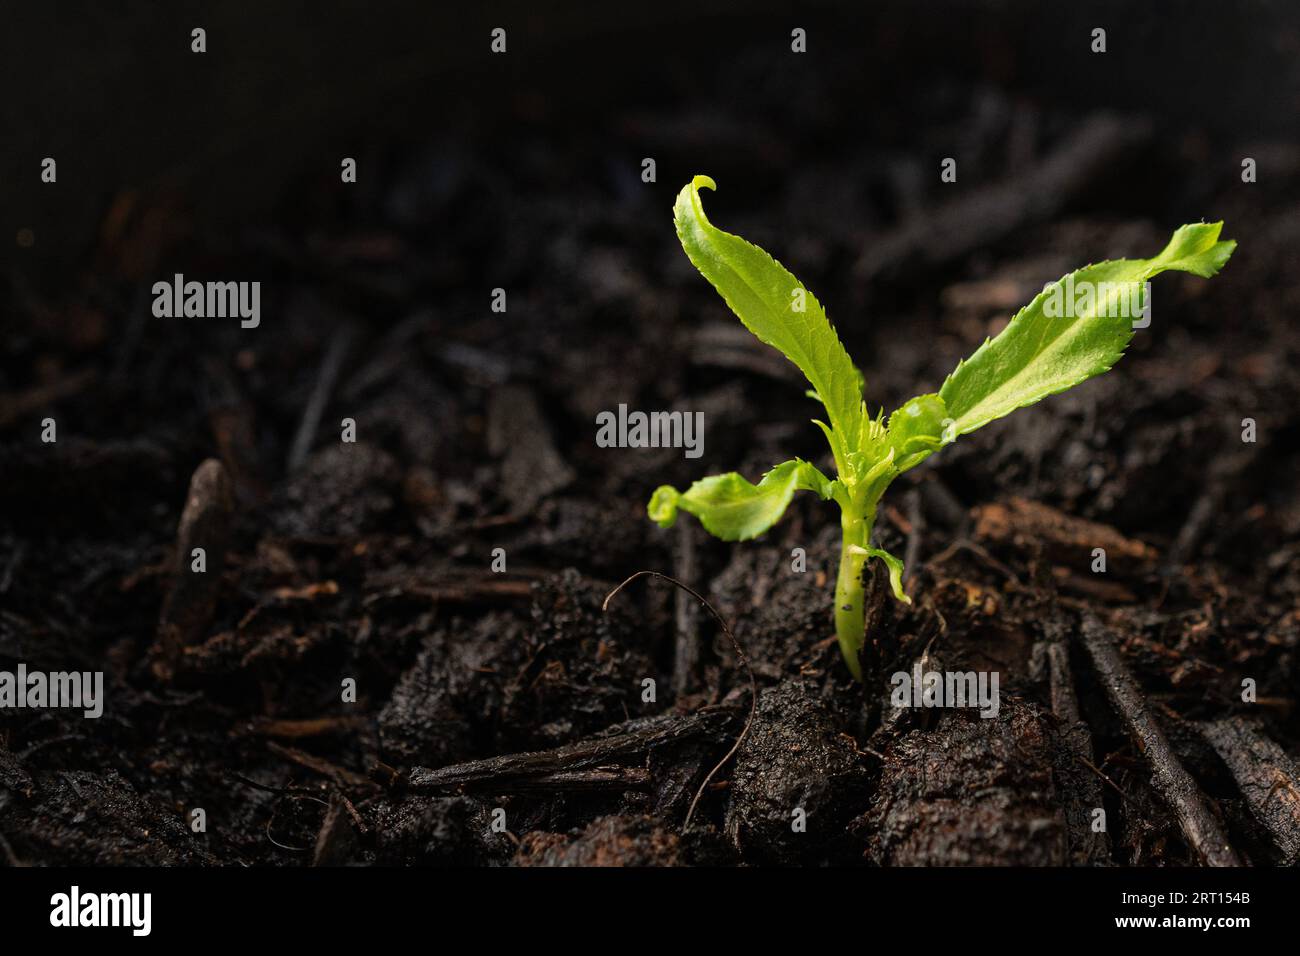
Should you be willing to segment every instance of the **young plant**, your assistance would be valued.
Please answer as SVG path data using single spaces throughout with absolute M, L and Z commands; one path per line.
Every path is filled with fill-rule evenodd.
M 693 514 L 711 534 L 728 541 L 749 540 L 768 530 L 783 514 L 797 490 L 812 491 L 841 508 L 842 547 L 835 593 L 835 635 L 853 677 L 861 681 L 860 654 L 865 642 L 863 578 L 864 562 L 873 557 L 885 562 L 895 598 L 910 603 L 902 587 L 903 562 L 870 542 L 879 500 L 894 479 L 961 435 L 1111 369 L 1133 336 L 1134 319 L 1147 314 L 1147 280 L 1164 271 L 1177 270 L 1208 278 L 1216 274 L 1230 257 L 1236 242 L 1218 240 L 1222 223 L 1185 225 L 1177 230 L 1164 250 L 1152 259 L 1107 261 L 1087 266 L 1044 288 L 994 339 L 987 340 L 949 375 L 938 392 L 913 397 L 889 415 L 869 416 L 863 396 L 864 382 L 813 294 L 763 249 L 711 225 L 703 211 L 699 189 L 717 187 L 708 176 L 698 176 L 678 194 L 674 211 L 677 234 L 688 257 L 753 335 L 794 362 L 814 388 L 807 394 L 823 404 L 826 421 L 815 420 L 830 444 L 836 475 L 832 480 L 809 462 L 796 459 L 777 464 L 754 485 L 735 472 L 697 480 L 684 493 L 665 485 L 655 491 L 646 510 L 662 528 L 672 526 L 680 509 Z

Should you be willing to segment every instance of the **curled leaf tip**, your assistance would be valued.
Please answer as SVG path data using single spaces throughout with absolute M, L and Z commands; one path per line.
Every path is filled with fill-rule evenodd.
M 891 588 L 895 598 L 904 604 L 911 605 L 913 600 L 905 592 L 902 585 L 902 576 L 904 569 L 902 561 L 883 549 L 850 544 L 844 549 L 850 553 L 867 557 L 875 557 L 881 559 L 887 566 Z
M 647 507 L 647 515 L 662 528 L 669 528 L 675 523 L 680 496 L 679 492 L 671 486 L 664 485 L 657 488 L 652 495 Z
M 701 188 L 706 188 L 716 191 L 717 187 L 715 182 L 709 175 L 698 174 L 693 177 L 691 185 L 693 189 L 697 190 Z

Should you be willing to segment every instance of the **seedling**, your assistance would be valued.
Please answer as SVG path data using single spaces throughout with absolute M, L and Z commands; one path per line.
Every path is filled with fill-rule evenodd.
M 1111 369 L 1133 336 L 1134 319 L 1147 316 L 1147 280 L 1169 269 L 1211 278 L 1226 263 L 1237 243 L 1218 240 L 1222 223 L 1184 225 L 1175 232 L 1166 248 L 1152 259 L 1107 261 L 1084 267 L 1047 286 L 996 337 L 986 341 L 949 375 L 938 392 L 913 397 L 886 418 L 883 409 L 871 418 L 863 397 L 864 382 L 814 295 L 763 249 L 711 225 L 704 214 L 699 189 L 717 187 L 708 176 L 698 176 L 678 194 L 674 211 L 677 234 L 688 257 L 755 337 L 792 360 L 813 386 L 808 395 L 823 404 L 826 421 L 815 420 L 829 442 L 837 475 L 832 480 L 810 463 L 796 458 L 774 466 L 756 485 L 734 472 L 697 480 L 684 492 L 661 485 L 648 503 L 648 515 L 663 527 L 672 526 L 680 509 L 693 514 L 711 534 L 728 541 L 749 540 L 767 531 L 783 514 L 797 490 L 811 491 L 837 504 L 841 511 L 842 545 L 835 595 L 835 627 L 839 645 L 853 677 L 861 681 L 860 654 L 865 642 L 863 570 L 873 556 L 886 564 L 894 597 L 911 604 L 902 586 L 903 562 L 870 542 L 879 500 L 893 480 L 954 440 L 1014 411 Z

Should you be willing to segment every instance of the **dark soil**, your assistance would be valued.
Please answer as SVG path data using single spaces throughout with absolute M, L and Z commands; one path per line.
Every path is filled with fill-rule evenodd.
M 1207 859 L 1134 726 L 1111 697 L 1081 636 L 1085 619 L 1101 625 L 1207 817 L 1244 863 L 1295 863 L 1299 849 L 1300 666 L 1300 148 L 1151 113 L 1117 116 L 982 79 L 920 81 L 909 97 L 863 104 L 856 57 L 828 54 L 816 71 L 753 49 L 727 58 L 701 99 L 669 63 L 656 75 L 667 104 L 580 118 L 525 92 L 501 106 L 508 130 L 464 110 L 431 124 L 428 140 L 371 148 L 357 189 L 310 176 L 238 235 L 193 229 L 161 246 L 150 217 L 184 215 L 137 194 L 76 277 L 53 290 L 6 277 L 0 380 L 0 668 L 105 670 L 105 716 L 58 710 L 0 712 L 0 858 L 14 863 L 589 865 L 593 864 L 1196 865 Z M 644 517 L 651 489 L 734 468 L 751 477 L 796 454 L 830 467 L 798 374 L 746 335 L 678 249 L 669 214 L 673 194 L 696 171 L 718 179 L 713 220 L 767 247 L 816 291 L 866 375 L 869 401 L 889 407 L 928 390 L 1048 280 L 1091 260 L 1155 253 L 1178 223 L 1223 218 L 1240 248 L 1221 277 L 1157 279 L 1152 323 L 1111 373 L 966 438 L 907 475 L 887 496 L 876 538 L 909 561 L 910 609 L 873 578 L 868 681 L 852 683 L 830 629 L 839 524 L 828 505 L 804 499 L 761 541 L 724 545 L 688 523 L 663 532 Z M 174 272 L 263 280 L 263 324 L 153 318 L 149 287 Z M 889 708 L 889 676 L 923 658 L 943 669 L 1000 672 L 999 716 Z M 595 447 L 595 414 L 618 406 L 705 412 L 705 455 Z M 736 756 L 708 777 L 746 725 L 750 679 L 710 617 L 662 580 L 640 580 L 600 609 L 613 585 L 642 568 L 671 572 L 707 595 L 748 653 L 760 691 L 754 720 Z M 942 185 L 933 169 L 958 148 L 959 183 Z M 209 548 L 208 576 L 195 585 L 188 554 Z M 1240 182 L 1241 156 L 1259 156 L 1259 183 Z M 658 157 L 658 183 L 640 182 L 643 155 Z M 39 440 L 45 416 L 58 420 L 57 444 Z M 507 314 L 489 309 L 495 287 L 508 290 Z M 339 442 L 342 419 L 356 420 L 357 443 Z M 1092 573 L 1095 547 L 1107 549 L 1107 572 Z M 806 549 L 806 572 L 792 571 L 792 548 Z

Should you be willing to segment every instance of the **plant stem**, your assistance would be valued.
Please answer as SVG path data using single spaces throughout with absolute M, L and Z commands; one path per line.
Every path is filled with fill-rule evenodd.
M 863 573 L 866 555 L 854 552 L 853 546 L 860 548 L 868 546 L 874 520 L 874 511 L 864 515 L 846 507 L 842 512 L 842 540 L 841 555 L 835 594 L 835 618 L 837 639 L 844 658 L 855 679 L 861 682 L 862 674 L 859 656 L 865 640 L 864 596 Z

